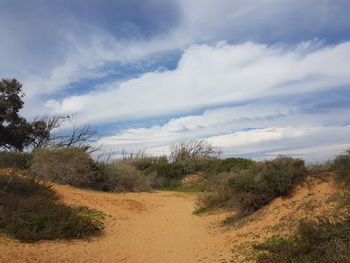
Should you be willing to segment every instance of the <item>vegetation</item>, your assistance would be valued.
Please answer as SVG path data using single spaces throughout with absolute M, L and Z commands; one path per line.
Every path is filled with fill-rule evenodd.
M 24 169 L 28 169 L 30 165 L 30 162 L 32 158 L 32 154 L 30 153 L 16 152 L 6 152 L 2 151 L 1 153 L 0 151 L 0 168 L 9 168 Z
M 147 191 L 151 189 L 151 177 L 148 177 L 131 165 L 127 163 L 123 162 L 114 162 L 110 164 L 96 164 L 94 178 L 95 182 L 92 182 L 91 187 L 95 189 L 100 190 L 114 192 L 140 192 Z
M 90 187 L 93 174 L 92 166 L 93 161 L 89 154 L 84 149 L 78 148 L 58 148 L 56 149 L 40 149 L 33 152 L 33 158 L 29 170 L 29 174 L 35 178 L 63 184 L 67 184 L 78 187 Z
M 257 263 L 330 263 L 347 263 L 350 259 L 350 218 L 340 222 L 332 222 L 326 219 L 319 218 L 318 221 L 301 222 L 297 233 L 291 237 L 273 237 L 261 244 L 255 246 L 256 249 L 268 252 L 260 255 L 257 260 Z
M 14 149 L 22 151 L 24 147 L 30 144 L 30 139 L 31 125 L 27 123 L 25 119 L 19 115 L 19 110 L 23 107 L 23 103 L 22 98 L 24 95 L 21 90 L 23 86 L 17 80 L 13 79 L 2 79 L 0 82 L 0 147 L 8 149 Z
M 341 208 L 346 210 L 331 218 L 321 217 L 315 218 L 315 220 L 301 221 L 297 232 L 289 237 L 273 237 L 262 243 L 254 246 L 254 248 L 265 252 L 258 256 L 257 263 L 345 263 L 350 262 L 350 193 L 348 193 L 350 160 L 350 152 L 349 150 L 344 154 L 337 156 L 331 165 L 331 169 L 337 173 L 338 177 L 344 182 L 344 197 L 341 203 Z M 325 166 L 329 166 L 327 163 Z
M 248 215 L 256 211 L 276 198 L 282 196 L 288 196 L 296 185 L 302 182 L 306 174 L 305 170 L 304 161 L 287 157 L 280 157 L 270 161 L 258 162 L 248 166 L 248 161 L 243 163 L 247 164 L 246 169 L 234 169 L 229 173 L 221 177 L 215 193 L 201 197 L 199 203 L 200 207 L 205 208 L 225 206 L 229 206 L 237 208 L 240 216 Z
M 279 157 L 273 160 L 257 162 L 242 158 L 234 158 L 220 159 L 220 150 L 204 140 L 193 140 L 171 146 L 171 155 L 158 157 L 147 156 L 145 151 L 140 151 L 134 155 L 124 156 L 123 160 L 110 162 L 99 162 L 92 159 L 91 154 L 95 133 L 87 126 L 77 126 L 69 116 L 42 116 L 29 123 L 18 114 L 23 105 L 22 85 L 16 80 L 4 79 L 0 81 L 0 149 L 5 150 L 0 152 L 0 168 L 26 169 L 29 178 L 13 175 L 0 175 L 0 231 L 27 243 L 43 239 L 82 238 L 101 233 L 103 226 L 103 214 L 81 207 L 70 207 L 60 202 L 55 192 L 42 180 L 108 192 L 140 192 L 155 189 L 168 189 L 182 191 L 194 191 L 207 192 L 198 198 L 198 209 L 194 214 L 202 214 L 214 208 L 225 207 L 237 211 L 236 216 L 230 217 L 226 222 L 237 222 L 237 218 L 250 215 L 279 197 L 288 197 L 297 185 L 302 183 L 307 175 L 319 175 L 329 171 L 335 172 L 347 191 L 350 184 L 350 150 L 336 157 L 331 164 L 305 167 L 303 160 L 286 157 Z M 347 198 L 344 207 L 349 211 L 341 217 L 333 218 L 319 218 L 309 221 L 301 221 L 297 232 L 289 237 L 281 237 L 275 236 L 260 244 L 254 245 L 255 250 L 263 251 L 257 258 L 258 263 L 327 263 L 332 262 L 337 263 L 350 262 L 350 198 Z M 71 133 L 56 135 L 52 132 L 66 121 L 73 124 Z
M 173 145 L 171 148 L 170 159 L 174 162 L 182 161 L 183 160 L 201 157 L 209 158 L 212 157 L 218 157 L 220 153 L 219 149 L 211 145 L 211 144 L 204 140 L 191 140 L 191 141 Z
M 50 186 L 31 178 L 25 178 L 13 174 L 11 175 L 0 175 L 0 232 L 3 232 L 15 238 L 25 242 L 34 242 L 40 240 L 47 240 L 67 238 L 82 238 L 87 237 L 101 233 L 103 226 L 102 220 L 103 216 L 102 214 L 84 207 L 72 207 L 65 205 L 59 201 L 57 196 Z
M 344 180 L 345 183 L 349 184 L 350 182 L 350 149 L 343 154 L 337 156 L 333 162 L 332 167 L 336 172 L 341 179 Z

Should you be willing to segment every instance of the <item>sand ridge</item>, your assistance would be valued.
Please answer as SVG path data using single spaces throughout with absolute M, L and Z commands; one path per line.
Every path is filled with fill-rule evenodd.
M 288 234 L 295 230 L 301 218 L 313 218 L 318 215 L 325 215 L 337 212 L 337 200 L 340 194 L 339 189 L 331 179 L 323 180 L 311 178 L 305 184 L 296 188 L 292 196 L 288 198 L 277 198 L 270 204 L 251 215 L 234 224 L 223 227 L 222 220 L 235 214 L 231 211 L 225 212 L 216 211 L 212 214 L 197 216 L 193 215 L 197 195 L 176 192 L 128 193 L 116 194 L 78 189 L 69 186 L 53 185 L 55 189 L 66 204 L 86 206 L 101 211 L 106 214 L 104 235 L 86 240 L 56 241 L 43 241 L 33 244 L 20 243 L 0 235 L 0 262 L 88 262 L 165 263 L 193 263 L 197 262 L 244 263 L 254 262 L 254 258 L 257 252 L 252 248 L 252 244 L 263 241 L 267 238 L 277 234 Z
M 223 215 L 199 217 L 192 214 L 194 207 L 195 195 L 170 192 L 140 193 L 133 193 L 117 194 L 77 189 L 69 186 L 55 185 L 53 186 L 65 203 L 73 205 L 83 205 L 101 211 L 107 215 L 105 221 L 106 225 L 104 235 L 86 240 L 56 241 L 43 241 L 33 244 L 26 244 L 3 237 L 0 240 L 0 262 L 110 262 L 143 263 L 172 262 L 176 263 L 197 262 L 220 262 L 225 256 L 229 257 L 229 250 L 230 244 L 221 238 L 220 231 L 212 226 L 218 221 L 222 219 Z

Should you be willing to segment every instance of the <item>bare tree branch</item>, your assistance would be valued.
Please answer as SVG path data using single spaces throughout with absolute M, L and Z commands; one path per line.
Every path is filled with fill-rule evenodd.
M 204 157 L 218 157 L 220 154 L 220 150 L 216 147 L 212 146 L 211 144 L 204 140 L 190 140 L 192 141 L 185 142 L 171 146 L 171 148 L 170 159 L 174 162 L 187 159 L 189 158 Z

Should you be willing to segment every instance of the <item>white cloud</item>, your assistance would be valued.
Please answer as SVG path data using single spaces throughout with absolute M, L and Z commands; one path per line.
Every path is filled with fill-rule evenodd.
M 280 154 L 289 154 L 304 158 L 310 161 L 319 160 L 326 160 L 333 157 L 335 145 L 345 144 L 349 142 L 350 126 L 339 125 L 333 126 L 326 125 L 331 121 L 340 124 L 349 121 L 348 114 L 349 108 L 331 109 L 324 111 L 312 111 L 308 112 L 285 104 L 249 104 L 249 105 L 207 110 L 202 114 L 176 118 L 161 126 L 157 125 L 147 128 L 128 129 L 111 136 L 104 137 L 100 141 L 106 149 L 118 151 L 125 149 L 132 152 L 142 149 L 147 149 L 149 153 L 160 155 L 169 153 L 169 145 L 195 138 L 203 138 L 222 149 L 224 156 L 245 156 L 255 158 L 270 158 Z M 314 147 L 330 148 L 329 152 L 325 151 L 318 155 L 311 151 Z
M 132 79 L 121 83 L 113 83 L 105 90 L 94 91 L 84 95 L 67 97 L 59 101 L 51 101 L 50 104 L 55 106 L 50 111 L 56 110 L 57 113 L 71 113 L 74 109 L 85 122 L 101 122 L 111 120 L 116 121 L 137 118 L 151 117 L 191 111 L 199 108 L 230 103 L 241 103 L 248 100 L 264 99 L 270 96 L 290 96 L 314 91 L 327 90 L 350 83 L 350 41 L 336 46 L 305 52 L 299 48 L 286 50 L 275 46 L 268 46 L 250 43 L 238 45 L 231 45 L 220 43 L 216 46 L 200 45 L 189 48 L 183 55 L 177 68 L 171 71 L 147 73 L 136 79 Z

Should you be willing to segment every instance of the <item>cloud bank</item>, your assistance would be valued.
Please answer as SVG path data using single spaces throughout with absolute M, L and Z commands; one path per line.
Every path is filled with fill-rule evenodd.
M 169 144 L 196 138 L 205 138 L 214 144 L 221 147 L 227 156 L 240 155 L 255 158 L 269 158 L 279 153 L 297 155 L 312 160 L 314 152 L 329 150 L 329 155 L 320 155 L 320 160 L 328 159 L 336 150 L 341 151 L 348 144 L 350 64 L 350 5 L 348 0 L 323 1 L 267 0 L 258 1 L 248 0 L 176 0 L 117 1 L 107 0 L 47 1 L 35 0 L 28 2 L 17 0 L 3 0 L 0 4 L 0 35 L 5 36 L 0 43 L 0 71 L 3 77 L 15 77 L 23 83 L 26 95 L 23 113 L 29 119 L 42 114 L 77 114 L 82 122 L 89 123 L 103 131 L 102 143 L 111 150 L 148 148 L 150 152 L 157 154 L 165 153 Z

